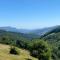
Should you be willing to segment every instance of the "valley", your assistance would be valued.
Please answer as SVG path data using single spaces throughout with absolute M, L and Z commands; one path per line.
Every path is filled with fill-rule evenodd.
M 40 59 L 45 60 L 43 59 L 48 60 L 59 60 L 60 58 L 60 26 L 54 26 L 54 28 L 49 27 L 51 28 L 49 28 L 44 30 L 43 28 L 43 31 L 46 32 L 41 35 L 33 34 L 38 32 L 41 32 L 41 30 L 39 31 L 39 30 L 36 32 L 34 31 L 31 35 L 31 33 L 26 34 L 28 33 L 17 32 L 13 31 L 9 31 L 2 29 L 0 29 L 0 60 L 5 60 L 3 59 L 10 60 L 30 60 L 28 59 L 33 60 L 42 60 Z M 15 55 L 15 53 L 11 54 L 10 54 L 9 50 L 10 52 L 11 49 L 13 49 L 13 53 L 15 51 L 16 53 L 17 51 L 19 55 Z M 13 48 L 10 47 L 15 46 Z M 18 49 L 15 49 L 16 48 Z

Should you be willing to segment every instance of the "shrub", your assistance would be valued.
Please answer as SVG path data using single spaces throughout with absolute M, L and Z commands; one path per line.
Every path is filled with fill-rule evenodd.
M 36 57 L 40 60 L 50 60 L 51 58 L 51 51 L 49 47 L 49 46 L 46 41 L 40 40 L 36 40 L 32 42 L 31 41 L 30 49 L 31 47 L 30 51 L 32 56 Z
M 11 47 L 10 50 L 10 54 L 19 55 L 19 50 L 15 47 Z

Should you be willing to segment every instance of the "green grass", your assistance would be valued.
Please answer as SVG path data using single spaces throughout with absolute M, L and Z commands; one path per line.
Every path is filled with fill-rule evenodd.
M 31 56 L 30 55 L 30 54 L 27 50 L 19 49 L 20 54 L 19 55 L 15 55 L 9 54 L 10 48 L 10 46 L 8 45 L 0 44 L 0 60 L 24 60 L 28 59 L 37 60 L 39 60 Z

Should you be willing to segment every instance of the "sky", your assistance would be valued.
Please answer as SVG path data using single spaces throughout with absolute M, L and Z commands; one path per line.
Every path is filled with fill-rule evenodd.
M 58 25 L 60 25 L 60 0 L 0 0 L 0 27 L 6 26 L 17 27 L 15 28 L 26 29 L 36 29 L 40 28 L 53 26 Z

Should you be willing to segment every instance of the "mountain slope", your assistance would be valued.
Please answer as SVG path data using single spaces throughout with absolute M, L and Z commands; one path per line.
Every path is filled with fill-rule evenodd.
M 40 37 L 44 37 L 50 34 L 55 33 L 59 33 L 60 31 L 60 26 L 58 26 L 53 29 L 47 32 L 43 35 Z
M 48 41 L 48 42 L 52 48 L 52 56 L 53 60 L 60 60 L 60 26 L 59 26 L 54 29 L 48 32 L 41 37 L 43 39 L 46 41 Z

